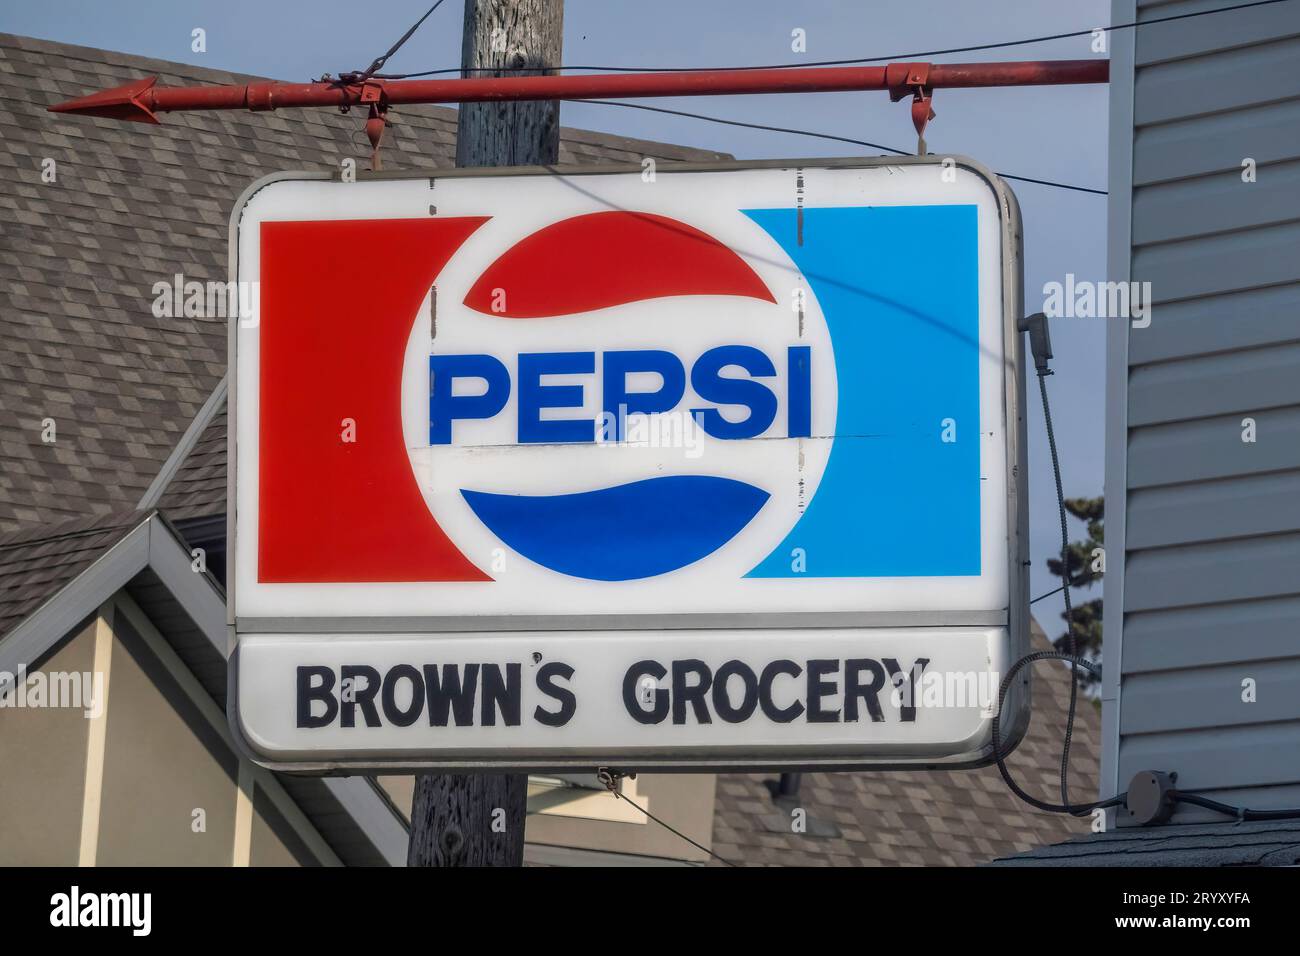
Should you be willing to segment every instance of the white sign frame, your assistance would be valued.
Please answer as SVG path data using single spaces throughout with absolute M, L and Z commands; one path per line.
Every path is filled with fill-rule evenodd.
M 238 318 L 231 321 L 230 350 L 227 609 L 231 648 L 227 708 L 235 738 L 250 759 L 269 769 L 317 774 L 441 770 L 577 771 L 609 766 L 627 770 L 896 769 L 975 767 L 992 762 L 989 712 L 976 712 L 963 722 L 949 721 L 937 740 L 877 733 L 871 741 L 854 740 L 847 723 L 831 725 L 840 730 L 786 742 L 735 723 L 686 728 L 668 745 L 642 733 L 626 740 L 592 738 L 579 750 L 520 743 L 488 727 L 475 727 L 477 742 L 452 751 L 416 753 L 389 734 L 376 736 L 361 750 L 335 739 L 333 746 L 305 748 L 270 738 L 250 725 L 240 701 L 266 700 L 275 693 L 257 670 L 240 671 L 250 654 L 283 669 L 309 648 L 322 660 L 342 661 L 359 647 L 391 662 L 406 660 L 414 649 L 463 647 L 468 658 L 492 659 L 505 651 L 542 660 L 600 638 L 601 654 L 591 654 L 592 668 L 609 677 L 608 650 L 642 641 L 701 657 L 700 646 L 735 651 L 739 637 L 752 647 L 780 641 L 798 659 L 800 641 L 818 640 L 826 655 L 868 656 L 919 641 L 930 647 L 964 648 L 948 662 L 1000 676 L 1028 650 L 1027 517 L 1023 352 L 1017 325 L 1022 314 L 1021 221 L 1016 197 L 1000 178 L 975 161 L 960 157 L 916 157 L 783 160 L 730 163 L 660 163 L 657 175 L 755 170 L 855 169 L 886 170 L 930 166 L 937 180 L 947 169 L 977 181 L 988 190 L 998 214 L 1003 428 L 1005 435 L 1005 518 L 1006 522 L 1005 609 L 974 612 L 951 606 L 935 610 L 920 604 L 894 611 L 731 611 L 726 613 L 470 614 L 394 614 L 382 617 L 274 615 L 236 616 L 240 583 Z M 423 175 L 359 174 L 356 182 L 547 176 L 578 180 L 594 176 L 641 176 L 641 165 L 435 170 Z M 240 281 L 240 230 L 250 201 L 274 182 L 339 182 L 339 175 L 281 172 L 258 180 L 243 193 L 232 212 L 230 231 L 230 278 Z M 1028 671 L 1024 671 L 1007 696 L 1000 727 L 1003 750 L 1018 742 L 1029 722 Z M 926 237 L 898 237 L 925 258 Z

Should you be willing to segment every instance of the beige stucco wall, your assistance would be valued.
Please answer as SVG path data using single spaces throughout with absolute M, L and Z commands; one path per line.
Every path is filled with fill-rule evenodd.
M 78 863 L 89 722 L 80 708 L 0 708 L 0 866 L 35 865 L 74 865 Z M 28 665 L 28 673 L 58 671 L 87 673 L 93 669 L 94 619 L 38 666 Z
M 230 866 L 234 861 L 239 759 L 217 730 L 121 612 L 108 618 L 108 705 L 103 720 L 103 757 L 97 838 L 89 841 L 97 866 L 168 865 Z M 81 856 L 83 809 L 92 723 L 80 708 L 6 708 L 0 708 L 0 865 L 77 865 Z M 248 861 L 257 866 L 315 865 L 320 863 L 264 791 L 253 786 Z M 95 668 L 96 617 L 28 672 L 90 672 Z M 204 828 L 195 828 L 195 810 L 204 810 Z
M 230 865 L 233 857 L 238 760 L 129 624 L 119 616 L 114 628 L 97 865 Z M 197 809 L 206 815 L 206 829 L 196 833 L 193 823 Z
M 283 818 L 263 789 L 256 789 L 254 798 L 250 866 L 315 866 L 320 864 Z
M 707 855 L 652 821 L 637 823 L 615 822 L 594 818 L 603 815 L 600 801 L 608 801 L 613 809 L 616 798 L 612 795 L 596 793 L 585 799 L 585 805 L 592 807 L 593 818 L 565 816 L 548 813 L 533 813 L 527 817 L 525 839 L 530 843 L 703 862 Z M 716 777 L 710 774 L 642 774 L 635 780 L 636 802 L 706 847 L 711 846 Z M 377 780 L 409 821 L 412 800 L 414 776 L 383 776 Z
M 527 817 L 526 840 L 531 843 L 704 862 L 708 856 L 653 821 L 641 823 L 610 822 L 545 814 L 534 814 Z M 636 802 L 658 817 L 706 847 L 711 846 L 716 777 L 710 774 L 641 774 L 636 779 Z M 599 799 L 613 801 L 617 799 L 612 795 L 599 795 Z

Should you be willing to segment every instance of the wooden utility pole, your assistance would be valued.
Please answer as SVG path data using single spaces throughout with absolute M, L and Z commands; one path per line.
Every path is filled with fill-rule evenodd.
M 512 71 L 560 63 L 562 48 L 563 0 L 466 0 L 461 64 L 467 78 L 494 76 L 535 76 L 543 74 L 529 70 L 523 73 L 485 72 L 504 68 Z M 558 159 L 559 137 L 559 103 L 555 101 L 510 101 L 461 104 L 459 114 L 456 165 L 468 167 L 554 164 Z
M 523 859 L 527 779 L 525 774 L 442 774 L 416 777 L 408 852 L 409 866 L 521 866 Z M 484 68 L 497 71 L 559 64 L 562 50 L 563 0 L 465 0 L 462 63 L 468 77 L 512 74 L 483 72 Z M 462 103 L 459 113 L 456 164 L 469 167 L 555 164 L 559 159 L 559 101 Z

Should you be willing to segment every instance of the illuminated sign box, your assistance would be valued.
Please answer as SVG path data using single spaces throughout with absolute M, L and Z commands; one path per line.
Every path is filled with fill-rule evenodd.
M 1016 322 L 1020 314 L 1019 220 L 1014 197 L 997 178 L 969 160 L 819 160 L 620 169 L 454 170 L 420 178 L 337 181 L 305 174 L 273 176 L 249 189 L 231 220 L 235 279 L 257 287 L 255 311 L 233 323 L 230 591 L 236 730 L 259 763 L 297 769 L 468 767 L 518 768 L 965 765 L 986 762 L 999 677 L 1026 647 L 1022 391 Z M 1026 701 L 1017 686 L 1001 719 L 1006 740 L 1023 730 Z

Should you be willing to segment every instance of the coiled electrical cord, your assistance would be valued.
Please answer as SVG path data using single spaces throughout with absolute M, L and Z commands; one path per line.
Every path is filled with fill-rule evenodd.
M 1078 699 L 1078 669 L 1082 667 L 1100 678 L 1100 668 L 1078 656 L 1073 624 L 1067 519 L 1059 460 L 1045 378 L 1053 373 L 1046 363 L 1052 357 L 1045 316 L 1040 313 L 1025 320 L 1020 327 L 1029 333 L 1035 361 L 1056 489 L 1061 536 L 1061 572 L 1067 630 L 1066 637 L 1068 652 L 1050 651 L 1034 652 L 1016 661 L 1002 680 L 991 729 L 994 755 L 1000 774 L 1010 789 L 1022 800 L 1038 809 L 1080 816 L 1102 807 L 1115 806 L 1124 802 L 1126 794 L 1084 804 L 1071 804 L 1068 792 L 1068 766 Z M 1005 696 L 1016 674 L 1024 667 L 1040 660 L 1063 660 L 1070 663 L 1070 698 L 1065 729 L 1060 771 L 1061 804 L 1052 804 L 1031 795 L 1021 788 L 1012 777 L 1005 761 L 1009 754 L 1000 745 L 1000 717 Z
M 1052 372 L 1047 363 L 1052 357 L 1046 317 L 1040 313 L 1021 321 L 1020 330 L 1029 333 L 1032 351 L 1036 366 L 1055 483 L 1061 532 L 1061 573 L 1069 654 L 1054 650 L 1034 652 L 1016 661 L 1002 680 L 991 728 L 993 755 L 1002 778 L 1012 792 L 1025 803 L 1044 811 L 1083 816 L 1096 810 L 1125 804 L 1128 794 L 1124 793 L 1105 799 L 1082 804 L 1071 804 L 1068 793 L 1068 764 L 1077 706 L 1078 688 L 1077 674 L 1080 666 L 1099 678 L 1102 672 L 1094 663 L 1078 657 L 1073 622 L 1067 522 L 1059 460 L 1045 379 Z M 1003 751 L 1000 741 L 1000 717 L 1005 696 L 1016 674 L 1024 667 L 1041 660 L 1064 660 L 1071 664 L 1071 693 L 1064 736 L 1060 776 L 1061 804 L 1053 804 L 1029 794 L 1013 779 L 1006 764 L 1010 750 Z M 1300 808 L 1269 809 L 1265 810 L 1238 807 L 1174 789 L 1166 793 L 1169 800 L 1199 807 L 1234 817 L 1239 821 L 1300 819 Z

